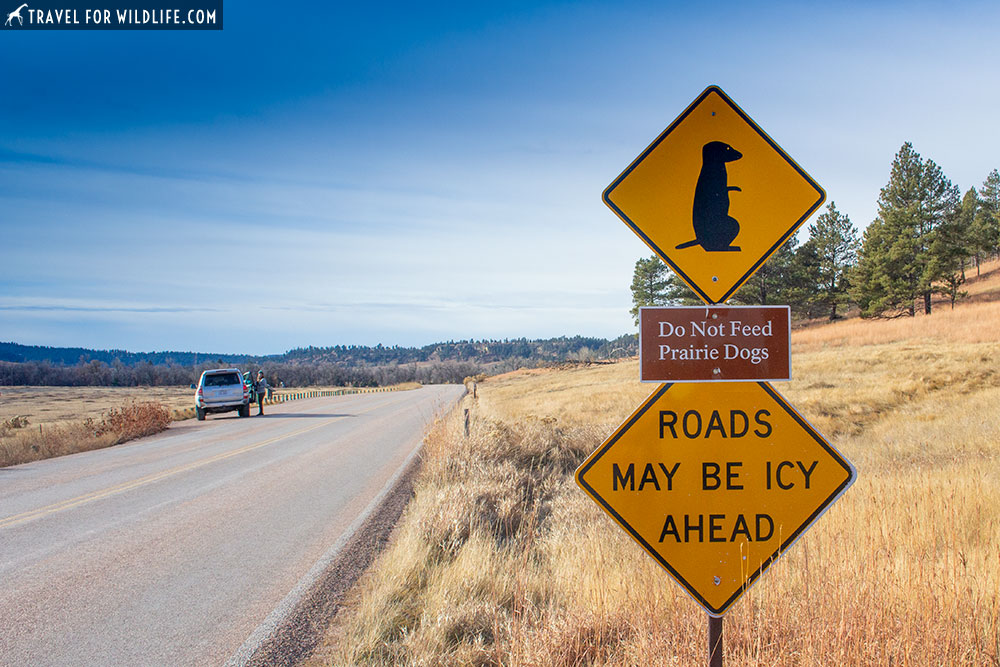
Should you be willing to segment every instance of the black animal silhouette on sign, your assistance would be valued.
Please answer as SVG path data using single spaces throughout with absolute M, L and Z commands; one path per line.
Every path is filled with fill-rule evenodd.
M 731 244 L 740 231 L 739 222 L 729 215 L 729 191 L 741 191 L 740 187 L 728 185 L 727 163 L 740 159 L 743 154 L 727 144 L 719 141 L 713 141 L 704 145 L 702 151 L 703 164 L 696 185 L 693 204 L 692 217 L 695 239 L 678 245 L 677 250 L 699 245 L 706 251 L 712 252 L 729 251 L 740 251 L 740 247 Z

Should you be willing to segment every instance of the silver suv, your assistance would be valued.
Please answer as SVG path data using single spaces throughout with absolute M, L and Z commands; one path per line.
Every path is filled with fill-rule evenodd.
M 249 387 L 244 383 L 242 374 L 237 368 L 210 370 L 203 372 L 197 386 L 195 397 L 196 403 L 196 415 L 198 420 L 205 420 L 205 414 L 232 411 L 236 411 L 240 417 L 249 417 Z

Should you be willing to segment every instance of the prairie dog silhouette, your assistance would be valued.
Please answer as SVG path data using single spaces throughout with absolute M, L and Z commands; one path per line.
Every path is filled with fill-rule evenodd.
M 726 163 L 740 159 L 743 154 L 727 144 L 719 141 L 713 141 L 704 145 L 702 151 L 703 164 L 696 185 L 693 204 L 692 217 L 695 239 L 678 245 L 675 249 L 681 249 L 699 245 L 706 251 L 712 252 L 723 251 L 738 251 L 742 248 L 731 245 L 741 229 L 738 221 L 729 216 L 729 191 L 741 191 L 740 187 L 728 185 L 728 179 Z

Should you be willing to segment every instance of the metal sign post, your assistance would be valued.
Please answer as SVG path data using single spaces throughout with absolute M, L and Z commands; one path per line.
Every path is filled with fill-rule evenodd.
M 708 615 L 708 636 L 709 658 L 709 667 L 723 667 L 723 618 Z

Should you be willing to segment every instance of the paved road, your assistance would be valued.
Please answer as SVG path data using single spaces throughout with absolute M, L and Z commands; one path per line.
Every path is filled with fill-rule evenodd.
M 334 544 L 419 446 L 426 426 L 437 412 L 454 404 L 464 390 L 457 386 L 434 386 L 412 391 L 317 398 L 267 407 L 264 417 L 237 418 L 234 413 L 174 424 L 166 433 L 122 446 L 0 470 L 0 665 L 115 665 L 222 665 Z

